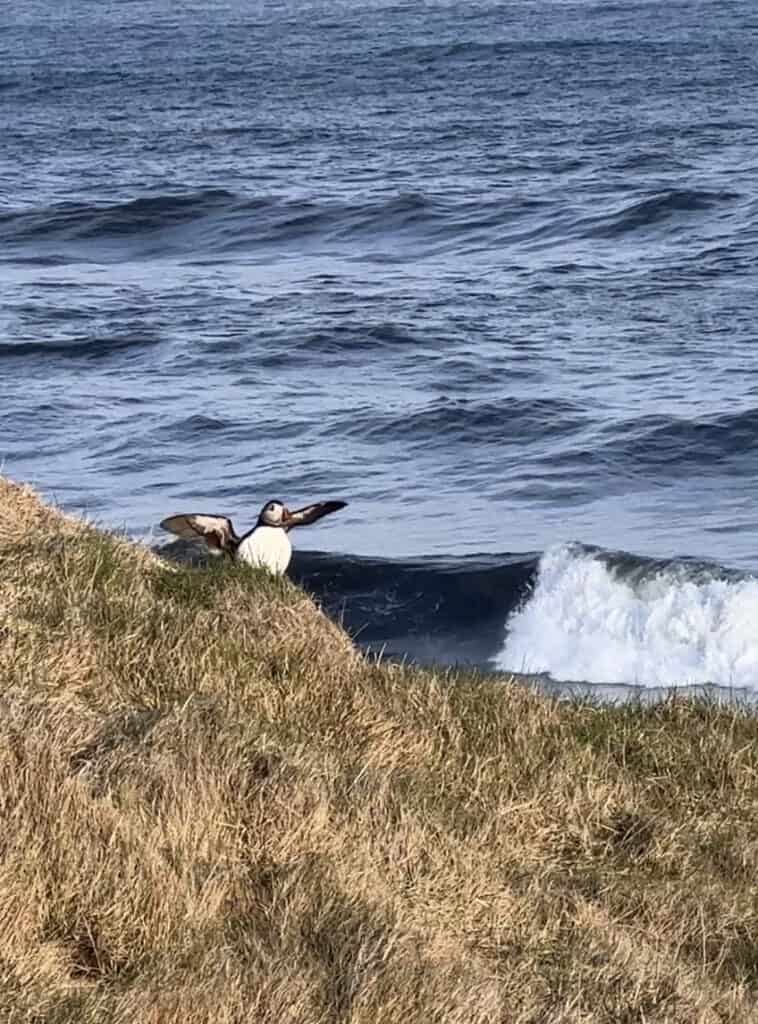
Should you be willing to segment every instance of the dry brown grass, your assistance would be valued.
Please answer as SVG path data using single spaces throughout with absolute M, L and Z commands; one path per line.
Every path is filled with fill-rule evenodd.
M 559 704 L 506 681 L 369 664 L 297 588 L 239 568 L 169 570 L 147 553 L 41 505 L 34 494 L 0 478 L 0 1022 L 115 1022 L 365 1024 L 525 1022 L 742 1022 L 758 1020 L 758 723 L 748 713 L 674 700 L 653 708 Z

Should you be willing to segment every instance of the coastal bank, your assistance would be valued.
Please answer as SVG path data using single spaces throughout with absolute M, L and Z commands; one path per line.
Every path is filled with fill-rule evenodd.
M 32 490 L 0 477 L 0 1022 L 297 1022 L 301 1024 L 601 1022 L 748 1022 L 758 1020 L 758 718 L 748 708 L 688 698 L 618 705 L 556 700 L 506 678 L 372 661 L 295 584 L 244 568 L 171 566 L 143 548 L 45 505 Z

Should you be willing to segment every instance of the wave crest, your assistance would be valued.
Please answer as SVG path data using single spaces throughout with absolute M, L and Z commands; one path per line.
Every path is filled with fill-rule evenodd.
M 758 635 L 754 629 L 758 616 L 758 579 L 700 565 L 697 571 L 681 563 L 662 567 L 650 562 L 644 572 L 638 559 L 633 572 L 627 569 L 624 558 L 615 560 L 571 544 L 551 549 L 541 557 L 533 594 L 508 620 L 505 646 L 496 659 L 497 667 L 505 671 L 548 673 L 555 680 L 606 684 L 612 683 L 667 687 L 712 684 L 726 687 L 755 689 L 758 678 Z
M 346 433 L 383 443 L 390 439 L 403 441 L 411 446 L 447 445 L 452 442 L 465 445 L 480 444 L 523 444 L 525 439 L 543 438 L 562 435 L 583 426 L 588 414 L 576 403 L 561 399 L 511 399 L 497 402 L 440 399 L 412 412 L 373 414 L 368 413 L 356 423 L 354 415 L 342 425 Z
M 102 247 L 112 260 L 126 253 L 155 256 L 233 254 L 258 248 L 314 241 L 333 248 L 356 242 L 369 247 L 368 257 L 383 262 L 403 259 L 410 253 L 471 252 L 507 245 L 541 248 L 561 241 L 581 244 L 647 232 L 678 231 L 681 222 L 710 217 L 712 209 L 741 198 L 736 193 L 689 190 L 671 190 L 633 200 L 621 209 L 597 213 L 572 204 L 546 202 L 527 193 L 454 199 L 416 192 L 337 199 L 314 197 L 244 196 L 222 189 L 209 188 L 185 192 L 148 195 L 108 204 L 71 202 L 0 213 L 0 242 L 17 251 L 30 250 L 28 259 L 51 261 L 51 252 L 38 249 L 45 244 L 57 259 L 82 255 L 82 249 Z
M 601 238 L 610 240 L 629 233 L 642 231 L 657 227 L 673 218 L 679 219 L 690 216 L 697 216 L 718 206 L 741 198 L 737 193 L 725 192 L 712 192 L 704 190 L 672 189 L 632 202 L 619 211 L 609 215 L 604 215 L 595 220 L 587 233 L 589 237 Z

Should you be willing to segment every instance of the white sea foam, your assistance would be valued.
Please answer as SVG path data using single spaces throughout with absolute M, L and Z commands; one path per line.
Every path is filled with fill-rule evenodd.
M 664 686 L 712 683 L 723 686 L 758 690 L 758 579 L 687 579 L 684 573 L 662 572 L 639 583 L 628 582 L 596 556 L 577 547 L 563 546 L 547 550 L 541 559 L 535 590 L 521 609 L 509 618 L 504 648 L 497 658 L 497 667 L 506 671 L 547 672 L 556 680 Z

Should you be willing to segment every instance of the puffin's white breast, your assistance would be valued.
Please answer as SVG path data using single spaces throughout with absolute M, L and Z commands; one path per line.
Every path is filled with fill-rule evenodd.
M 286 569 L 291 558 L 292 548 L 287 532 L 281 528 L 262 525 L 255 528 L 251 534 L 244 539 L 237 550 L 237 557 L 243 561 L 254 566 L 265 568 L 273 574 L 282 574 Z

